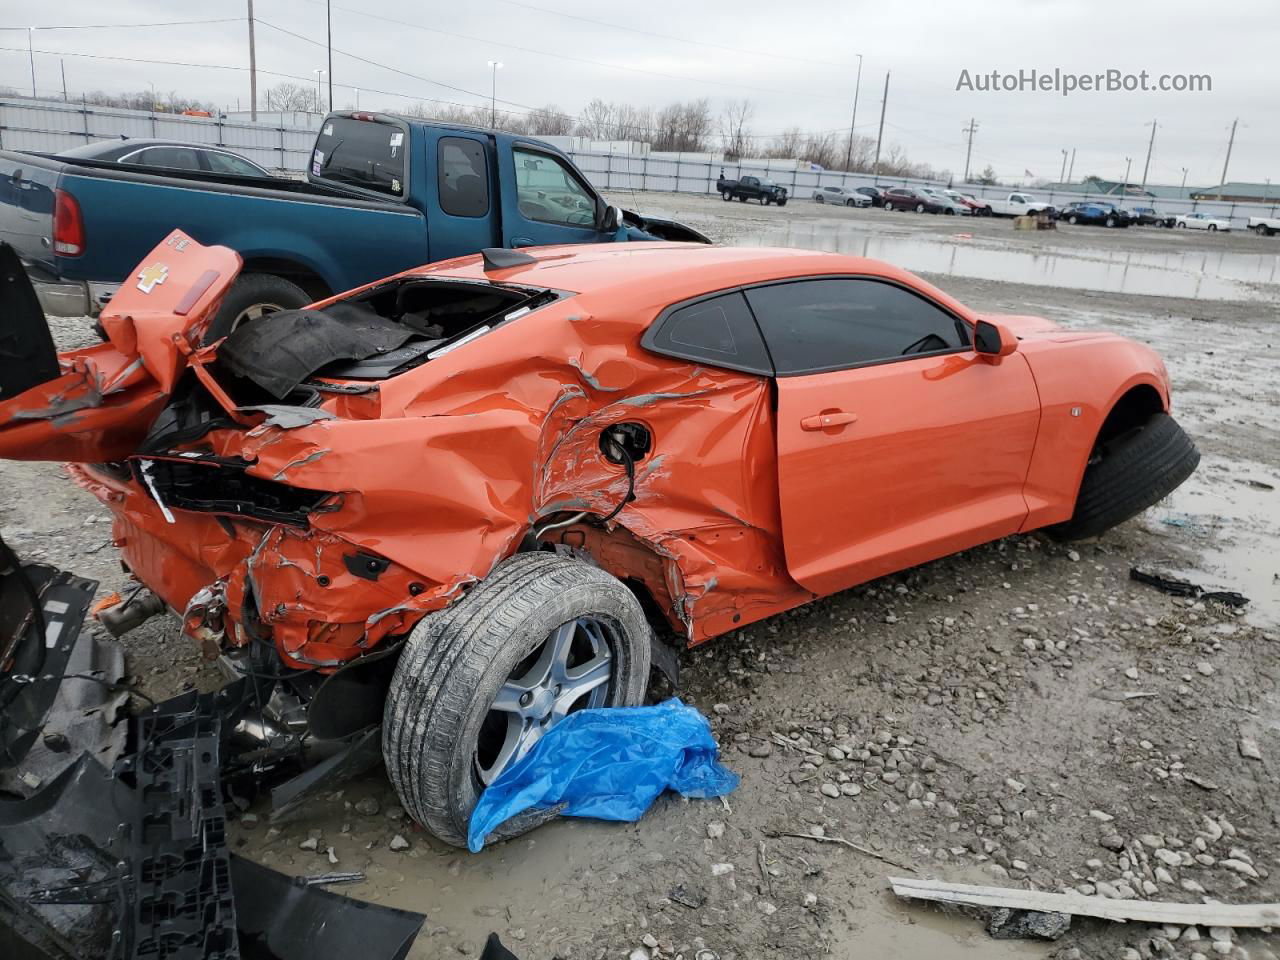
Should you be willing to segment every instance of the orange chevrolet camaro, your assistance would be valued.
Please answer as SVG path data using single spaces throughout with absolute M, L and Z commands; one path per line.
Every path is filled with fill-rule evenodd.
M 140 265 L 101 318 L 105 343 L 55 356 L 35 301 L 9 284 L 6 326 L 19 332 L 26 358 L 0 384 L 0 458 L 70 460 L 72 476 L 112 510 L 114 543 L 146 593 L 99 615 L 117 633 L 148 614 L 171 609 L 202 652 L 233 670 L 274 681 L 262 723 L 337 741 L 380 726 L 384 761 L 407 811 L 440 838 L 462 846 L 477 794 L 561 718 L 578 708 L 639 703 L 670 637 L 691 645 L 853 585 L 1010 534 L 1042 528 L 1063 538 L 1097 535 L 1168 494 L 1196 468 L 1197 450 L 1169 415 L 1169 377 L 1152 349 L 1111 334 L 1067 331 L 1036 317 L 979 314 L 911 274 L 877 261 L 824 253 L 653 242 L 495 251 L 412 270 L 310 307 L 247 323 L 207 345 L 205 328 L 241 265 L 236 253 L 174 233 Z

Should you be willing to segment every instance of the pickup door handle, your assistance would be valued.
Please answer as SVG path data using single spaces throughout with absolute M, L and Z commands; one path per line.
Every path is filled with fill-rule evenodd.
M 536 242 L 532 238 L 518 237 L 511 237 L 511 247 L 516 248 L 536 245 Z
M 858 416 L 854 413 L 834 410 L 802 418 L 800 424 L 802 429 L 808 431 L 817 431 L 835 427 L 842 427 L 856 421 Z

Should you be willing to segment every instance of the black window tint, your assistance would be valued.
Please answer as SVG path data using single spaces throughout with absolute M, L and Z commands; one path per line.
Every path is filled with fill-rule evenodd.
M 487 215 L 489 207 L 488 172 L 484 146 L 480 141 L 457 137 L 443 137 L 439 140 L 438 183 L 441 207 L 445 213 L 455 216 L 476 217 Z
M 662 316 L 648 331 L 641 342 L 645 347 L 659 353 L 716 366 L 772 376 L 773 368 L 763 341 L 742 293 L 733 292 L 682 306 Z
M 962 338 L 960 321 L 927 300 L 891 283 L 859 279 L 825 279 L 792 282 L 750 289 L 745 292 L 779 374 L 811 372 L 956 349 L 967 344 L 967 334 Z
M 404 191 L 405 158 L 407 147 L 405 131 L 398 125 L 345 118 L 332 118 L 327 120 L 315 144 L 310 167 L 311 175 L 393 196 L 401 196 Z
M 200 166 L 196 153 L 189 148 L 167 147 L 157 147 L 144 150 L 123 162 L 148 166 L 190 170 L 199 170 Z

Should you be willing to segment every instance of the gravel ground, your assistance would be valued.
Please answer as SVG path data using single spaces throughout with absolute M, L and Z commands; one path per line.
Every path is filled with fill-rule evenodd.
M 293 874 L 362 869 L 369 879 L 343 893 L 426 912 L 431 918 L 411 957 L 474 956 L 491 929 L 527 960 L 547 958 L 968 957 L 1231 957 L 1275 960 L 1268 936 L 1203 929 L 1077 921 L 1056 944 L 990 940 L 978 918 L 895 902 L 884 877 L 910 873 L 952 880 L 1190 902 L 1280 902 L 1280 605 L 1280 455 L 1276 267 L 1260 278 L 1253 302 L 1161 298 L 943 275 L 928 278 L 977 309 L 1044 314 L 1071 327 L 1111 327 L 1161 350 L 1175 380 L 1175 413 L 1205 453 L 1200 471 L 1171 500 L 1093 542 L 1065 547 L 1032 535 L 1014 537 L 859 587 L 725 637 L 684 655 L 682 696 L 707 714 L 742 785 L 725 803 L 662 798 L 638 825 L 561 821 L 475 856 L 442 846 L 408 824 L 381 772 L 348 784 L 286 823 L 270 826 L 259 809 L 233 826 L 240 851 Z M 722 241 L 751 242 L 792 222 L 931 241 L 969 231 L 977 242 L 1014 253 L 1031 247 L 1077 260 L 1116 252 L 1202 254 L 1208 275 L 1220 256 L 1275 257 L 1280 245 L 1251 236 L 1082 228 L 1015 234 L 1008 222 L 827 209 L 799 201 L 779 210 L 676 195 L 644 194 L 618 201 L 687 220 Z M 118 588 L 123 585 L 104 510 L 52 464 L 0 462 L 0 528 L 27 559 L 47 559 Z M 157 619 L 125 638 L 131 672 L 153 697 L 219 682 L 168 620 Z M 1254 598 L 1245 612 L 1170 597 L 1128 579 L 1130 566 L 1160 566 Z M 63 346 L 88 337 L 87 321 L 63 321 L 54 330 Z

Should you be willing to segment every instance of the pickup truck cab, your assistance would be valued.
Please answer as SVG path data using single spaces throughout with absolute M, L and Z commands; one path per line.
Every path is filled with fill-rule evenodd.
M 642 239 L 707 240 L 700 233 L 670 222 L 646 219 L 610 206 L 567 156 L 547 143 L 496 131 L 361 112 L 328 114 L 308 159 L 306 181 L 261 178 L 183 169 L 143 169 L 83 158 L 0 151 L 0 239 L 15 247 L 48 313 L 66 316 L 96 314 L 145 255 L 177 227 L 204 244 L 226 245 L 241 254 L 245 267 L 209 332 L 219 336 L 247 317 L 298 307 L 405 269 L 492 248 Z
M 1004 197 L 993 197 L 988 199 L 992 214 L 999 216 L 1015 216 L 1032 215 L 1044 212 L 1053 213 L 1055 208 L 1051 204 L 1039 200 L 1032 195 L 1024 192 L 1013 192 Z
M 736 180 L 727 179 L 721 174 L 717 181 L 717 188 L 725 202 L 735 199 L 744 202 L 749 199 L 757 200 L 763 205 L 775 203 L 779 206 L 786 206 L 788 191 L 770 180 L 748 175 Z
M 1260 236 L 1271 236 L 1280 230 L 1280 218 L 1271 217 L 1252 216 L 1248 218 L 1248 228 Z

